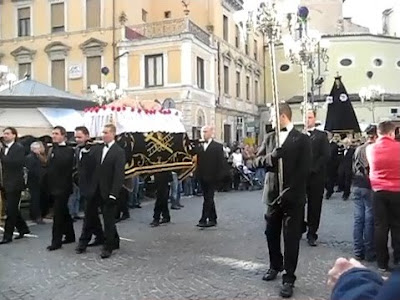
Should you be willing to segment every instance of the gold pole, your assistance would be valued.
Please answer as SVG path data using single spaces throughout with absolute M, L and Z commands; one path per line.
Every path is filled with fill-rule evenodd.
M 279 109 L 279 97 L 277 81 L 276 68 L 275 46 L 273 38 L 269 38 L 268 45 L 269 49 L 270 63 L 271 71 L 272 93 L 272 97 L 275 113 L 275 133 L 276 147 L 280 147 L 280 139 L 279 135 L 280 131 L 280 125 L 279 118 L 280 114 Z M 281 196 L 283 189 L 283 164 L 282 159 L 278 159 L 278 175 L 279 193 Z
M 307 66 L 303 61 L 301 65 L 302 70 L 303 88 L 303 118 L 304 132 L 306 132 L 308 127 L 307 125 L 307 121 L 308 103 L 308 87 L 307 70 Z

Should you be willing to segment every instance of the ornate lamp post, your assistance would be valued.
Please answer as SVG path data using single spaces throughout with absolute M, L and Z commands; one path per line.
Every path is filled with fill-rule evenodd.
M 311 108 L 313 108 L 314 88 L 314 83 L 322 84 L 324 78 L 320 77 L 315 81 L 314 78 L 315 60 L 316 54 L 326 65 L 329 59 L 327 52 L 329 46 L 327 41 L 323 41 L 319 32 L 315 30 L 308 30 L 307 25 L 307 20 L 309 13 L 308 7 L 303 6 L 298 8 L 297 17 L 297 26 L 296 33 L 293 29 L 294 26 L 292 21 L 296 17 L 288 15 L 289 25 L 290 23 L 289 32 L 291 33 L 283 37 L 283 41 L 286 57 L 288 57 L 293 64 L 297 64 L 301 66 L 301 70 L 303 81 L 303 101 L 302 105 L 303 113 L 303 122 L 306 129 L 307 125 L 307 111 L 310 106 L 308 99 L 308 70 L 312 70 L 311 101 Z
M 385 90 L 380 86 L 371 85 L 367 87 L 364 87 L 360 90 L 359 95 L 361 102 L 364 106 L 366 100 L 370 102 L 370 108 L 369 108 L 372 114 L 372 120 L 374 124 L 375 122 L 375 111 L 374 113 L 375 107 L 375 100 L 379 100 L 383 101 L 384 99 Z
M 254 13 L 255 11 L 249 8 L 247 12 L 247 17 L 246 26 L 247 32 L 256 31 L 262 32 L 267 42 L 268 46 L 271 72 L 272 92 L 272 98 L 275 116 L 275 132 L 276 146 L 281 146 L 279 134 L 280 130 L 279 115 L 279 97 L 277 80 L 275 46 L 281 40 L 281 28 L 280 15 L 276 7 L 276 0 L 266 0 L 264 1 L 258 1 L 259 5 L 256 11 L 256 16 Z M 279 160 L 278 171 L 278 178 L 280 195 L 283 191 L 283 169 L 282 160 Z
M 112 82 L 107 84 L 103 89 L 103 87 L 99 87 L 96 85 L 92 85 L 91 84 L 90 89 L 97 103 L 101 106 L 112 102 L 119 99 L 123 96 L 123 90 L 119 89 L 115 83 Z

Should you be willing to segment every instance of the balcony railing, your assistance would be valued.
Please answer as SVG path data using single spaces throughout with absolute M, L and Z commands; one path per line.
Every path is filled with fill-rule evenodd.
M 156 38 L 172 36 L 181 34 L 186 33 L 190 33 L 194 35 L 199 40 L 207 45 L 210 45 L 210 34 L 188 19 L 186 17 L 181 19 L 175 19 L 158 22 L 129 26 L 129 30 L 133 31 L 131 34 L 127 33 L 127 39 L 152 38 Z

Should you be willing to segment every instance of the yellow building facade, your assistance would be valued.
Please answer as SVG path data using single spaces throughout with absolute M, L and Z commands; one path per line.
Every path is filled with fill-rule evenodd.
M 330 47 L 328 51 L 329 60 L 327 64 L 321 61 L 319 69 L 317 60 L 314 72 L 314 78 L 321 76 L 326 80 L 320 87 L 316 86 L 314 94 L 319 107 L 318 119 L 323 124 L 326 116 L 326 108 L 324 104 L 326 97 L 330 93 L 335 77 L 340 75 L 354 106 L 359 123 L 370 123 L 390 119 L 400 118 L 400 86 L 398 82 L 400 75 L 400 38 L 360 33 L 362 34 L 355 34 L 323 36 L 330 41 Z M 303 87 L 300 67 L 292 64 L 285 56 L 283 46 L 276 47 L 277 54 L 277 74 L 280 99 L 293 103 L 294 111 L 294 121 L 299 124 L 302 120 L 299 102 L 302 101 Z M 376 101 L 373 105 L 368 101 L 362 104 L 358 95 L 361 89 L 371 85 L 381 86 L 385 91 L 382 101 Z M 266 76 L 267 102 L 272 98 L 270 77 Z M 268 57 L 266 57 L 266 72 L 270 72 L 270 67 Z M 311 90 L 311 77 L 309 73 L 309 93 Z
M 89 95 L 92 83 L 102 87 L 108 82 L 115 82 L 125 89 L 128 95 L 141 100 L 172 98 L 184 112 L 184 121 L 190 135 L 197 136 L 200 127 L 206 124 L 216 125 L 216 139 L 231 142 L 248 134 L 255 136 L 257 129 L 258 105 L 264 103 L 264 74 L 263 42 L 261 36 L 250 36 L 246 44 L 240 37 L 241 28 L 233 22 L 233 13 L 242 8 L 243 0 L 201 0 L 191 1 L 169 0 L 24 0 L 20 1 L 2 0 L 0 4 L 0 64 L 8 66 L 10 70 L 21 78 L 28 74 L 33 79 L 75 94 Z M 140 35 L 142 39 L 128 38 L 132 30 Z M 100 70 L 106 66 L 110 72 L 105 76 Z M 189 4 L 183 7 L 182 2 Z

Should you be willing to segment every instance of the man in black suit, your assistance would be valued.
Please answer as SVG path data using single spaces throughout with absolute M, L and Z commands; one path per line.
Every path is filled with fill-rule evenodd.
M 63 244 L 74 243 L 75 241 L 75 236 L 72 219 L 68 207 L 68 201 L 69 197 L 72 192 L 72 178 L 74 163 L 74 149 L 66 145 L 66 129 L 61 126 L 55 126 L 52 132 L 53 147 L 49 149 L 48 162 L 48 189 L 50 197 L 54 204 L 54 212 L 52 234 L 52 240 L 51 245 L 47 247 L 47 250 L 52 251 L 59 249 Z M 65 235 L 65 239 L 63 240 L 63 235 Z
M 98 212 L 100 206 L 99 199 L 94 197 L 94 192 L 93 188 L 94 184 L 94 173 L 97 161 L 96 159 L 102 149 L 99 145 L 89 145 L 90 137 L 89 130 L 85 127 L 81 126 L 75 129 L 75 141 L 78 143 L 75 154 L 77 176 L 77 180 L 80 191 L 81 202 L 85 203 L 85 216 L 83 222 L 82 231 L 76 251 L 77 255 L 86 251 L 86 247 L 101 245 L 104 243 L 104 235 Z M 93 234 L 95 237 L 94 243 L 89 244 Z
M 104 144 L 101 149 L 97 158 L 96 167 L 94 171 L 95 176 L 94 181 L 94 197 L 100 199 L 100 203 L 102 207 L 104 226 L 104 231 L 105 241 L 101 255 L 101 259 L 109 258 L 114 250 L 119 248 L 119 237 L 115 223 L 116 208 L 118 203 L 117 201 L 124 182 L 125 174 L 125 165 L 126 161 L 125 156 L 125 151 L 115 142 L 116 132 L 116 127 L 112 124 L 107 124 L 103 130 L 103 140 Z
M 23 169 L 25 158 L 25 151 L 23 146 L 16 141 L 18 134 L 16 129 L 12 127 L 8 127 L 3 130 L 3 136 L 4 144 L 0 152 L 0 156 L 2 169 L 2 187 L 5 198 L 7 219 L 6 219 L 3 238 L 0 244 L 6 244 L 12 242 L 13 233 L 15 226 L 20 234 L 14 239 L 19 239 L 23 238 L 25 234 L 29 234 L 30 232 L 25 221 L 23 219 L 20 212 L 19 207 L 21 197 L 21 193 L 24 187 Z
M 198 146 L 197 153 L 198 156 L 197 161 L 197 174 L 203 193 L 204 200 L 202 214 L 197 227 L 212 227 L 217 225 L 217 215 L 215 207 L 214 196 L 216 186 L 218 182 L 222 177 L 224 158 L 223 145 L 212 140 L 213 130 L 209 125 L 202 128 L 202 137 L 205 142 Z
M 262 279 L 268 281 L 276 279 L 277 275 L 284 270 L 283 283 L 280 293 L 281 297 L 292 297 L 294 284 L 296 279 L 295 272 L 298 260 L 299 247 L 304 219 L 304 212 L 306 193 L 306 182 L 311 168 L 311 144 L 308 136 L 297 131 L 291 122 L 292 112 L 288 104 L 282 102 L 279 106 L 279 120 L 281 129 L 280 136 L 280 145 L 276 145 L 275 131 L 267 134 L 262 146 L 263 151 L 260 156 L 255 159 L 255 166 L 259 167 L 264 166 L 267 171 L 263 195 L 264 201 L 267 205 L 266 222 L 266 234 L 269 251 L 270 263 L 270 268 Z M 283 192 L 279 192 L 278 172 L 279 158 L 283 163 Z M 281 251 L 281 238 L 282 230 L 284 241 L 284 256 Z M 271 114 L 271 124 L 275 124 L 275 114 Z
M 326 193 L 325 198 L 329 200 L 334 192 L 334 188 L 337 181 L 338 165 L 338 154 L 339 148 L 336 142 L 333 137 L 332 133 L 328 132 L 329 148 L 330 157 L 327 163 L 327 170 L 326 183 L 325 187 L 326 189 Z
M 154 178 L 156 189 L 156 203 L 155 201 L 153 220 L 150 224 L 150 226 L 155 227 L 159 226 L 161 224 L 170 223 L 170 213 L 168 207 L 169 191 L 170 191 L 169 187 L 169 183 L 173 181 L 172 174 L 171 172 L 162 172 L 154 174 Z M 160 219 L 162 215 L 162 219 Z
M 316 111 L 309 111 L 307 114 L 307 133 L 310 137 L 312 150 L 312 158 L 311 171 L 308 179 L 307 190 L 307 221 L 308 229 L 307 238 L 309 246 L 317 246 L 316 242 L 318 238 L 317 232 L 319 227 L 324 190 L 326 174 L 326 165 L 329 159 L 329 144 L 326 133 L 315 128 L 316 122 Z
M 349 198 L 351 190 L 352 176 L 352 165 L 353 157 L 355 150 L 351 145 L 351 141 L 348 137 L 343 140 L 343 153 L 340 161 L 339 170 L 338 169 L 340 183 L 339 186 L 342 187 L 343 191 L 342 199 L 346 201 Z

